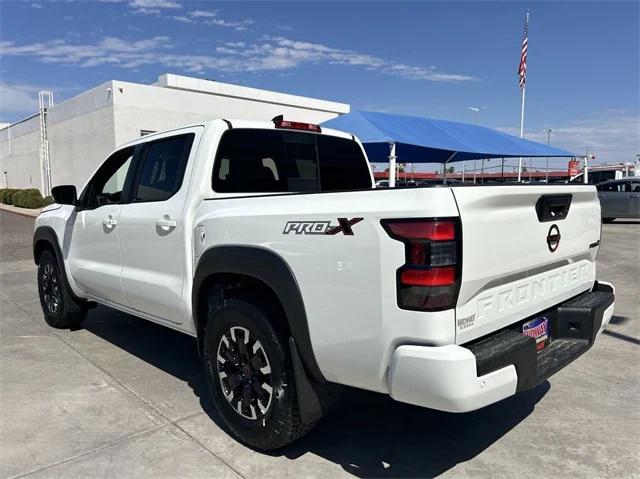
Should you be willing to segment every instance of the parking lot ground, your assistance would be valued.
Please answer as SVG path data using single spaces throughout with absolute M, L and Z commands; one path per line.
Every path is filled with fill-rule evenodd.
M 193 338 L 104 307 L 93 309 L 81 329 L 70 331 L 51 330 L 43 321 L 36 286 L 36 269 L 31 258 L 32 219 L 0 211 L 0 477 L 147 477 L 151 478 L 202 477 L 288 478 L 311 477 L 486 477 L 553 478 L 640 477 L 640 223 L 620 222 L 604 225 L 597 278 L 616 284 L 616 312 L 611 325 L 588 353 L 537 388 L 475 412 L 458 415 L 428 410 L 398 403 L 383 395 L 349 389 L 337 410 L 323 420 L 307 437 L 281 451 L 263 455 L 245 447 L 230 438 L 209 402 Z

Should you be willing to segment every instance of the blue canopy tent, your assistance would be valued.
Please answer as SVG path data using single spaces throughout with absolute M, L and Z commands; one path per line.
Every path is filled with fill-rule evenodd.
M 395 159 L 400 158 L 403 163 L 444 163 L 494 158 L 537 157 L 573 157 L 570 152 L 520 138 L 484 127 L 464 123 L 385 113 L 362 111 L 356 111 L 349 114 L 324 122 L 322 126 L 351 132 L 359 137 L 371 162 L 390 162 L 390 173 L 395 170 Z

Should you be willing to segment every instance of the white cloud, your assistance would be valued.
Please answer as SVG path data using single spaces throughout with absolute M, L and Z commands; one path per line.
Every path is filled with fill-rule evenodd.
M 129 0 L 128 4 L 133 8 L 146 9 L 178 9 L 182 7 L 180 3 L 170 0 Z
M 102 64 L 109 64 L 125 68 L 135 68 L 145 65 L 159 65 L 195 72 L 206 71 L 241 72 L 280 71 L 293 69 L 305 65 L 338 65 L 349 66 L 414 80 L 457 82 L 473 80 L 471 76 L 461 74 L 441 72 L 433 67 L 426 67 L 388 61 L 376 56 L 335 48 L 320 44 L 293 40 L 282 37 L 266 37 L 256 43 L 228 42 L 209 54 L 172 53 L 173 41 L 164 35 L 132 42 L 108 36 L 96 44 L 72 44 L 65 40 L 56 40 L 20 45 L 7 41 L 0 41 L 0 54 L 8 56 L 33 56 L 46 63 L 56 63 L 89 67 Z
M 153 15 L 160 16 L 164 10 L 174 10 L 182 8 L 182 4 L 172 0 L 97 0 L 102 3 L 126 3 L 127 6 L 131 8 L 134 14 L 143 15 Z
M 189 16 L 196 18 L 212 18 L 217 16 L 217 11 L 194 10 L 194 11 L 189 12 Z
M 275 27 L 277 30 L 286 31 L 292 31 L 295 29 L 291 26 L 286 24 L 276 24 Z
M 240 21 L 230 21 L 214 18 L 204 22 L 205 24 L 229 28 L 232 28 L 237 31 L 242 31 L 247 30 L 248 26 L 252 25 L 255 22 L 251 19 L 247 19 Z
M 70 44 L 64 40 L 55 40 L 47 42 L 40 42 L 16 47 L 12 42 L 0 41 L 0 54 L 19 56 L 24 55 L 38 57 L 43 63 L 56 63 L 89 67 L 104 64 L 112 64 L 127 68 L 133 68 L 145 64 L 158 63 L 150 61 L 148 53 L 152 51 L 158 54 L 172 46 L 169 37 L 159 36 L 151 38 L 132 42 L 113 37 L 107 37 L 97 44 L 79 45 Z
M 640 150 L 640 117 L 625 110 L 616 109 L 598 113 L 588 118 L 575 120 L 562 125 L 551 125 L 551 145 L 567 150 L 578 155 L 585 154 L 587 144 L 591 155 L 595 154 L 597 163 L 612 163 L 634 161 L 636 155 Z M 546 144 L 547 135 L 543 127 L 534 130 L 526 131 L 525 138 Z M 513 128 L 497 128 L 511 134 L 518 134 Z
M 194 23 L 199 22 L 205 25 L 211 25 L 221 27 L 231 28 L 237 31 L 244 31 L 251 25 L 255 23 L 253 19 L 245 19 L 238 21 L 231 21 L 219 18 L 219 11 L 197 10 L 193 10 L 188 13 L 188 17 L 192 20 L 187 22 L 186 17 L 174 17 L 175 20 L 182 21 L 188 23 Z
M 40 90 L 36 87 L 31 85 L 14 85 L 0 82 L 0 118 L 6 118 L 7 115 L 24 114 L 24 115 L 31 114 L 38 109 L 37 92 Z
M 195 22 L 191 19 L 185 16 L 173 16 L 172 18 L 177 21 L 185 23 L 193 23 Z

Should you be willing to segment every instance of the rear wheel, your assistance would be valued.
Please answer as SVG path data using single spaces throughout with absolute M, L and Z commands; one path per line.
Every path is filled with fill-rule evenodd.
M 286 343 L 270 321 L 268 312 L 243 300 L 230 299 L 210 317 L 205 332 L 204 359 L 206 374 L 213 399 L 217 409 L 233 435 L 240 441 L 258 449 L 271 450 L 285 446 L 308 432 L 314 426 L 305 424 L 301 421 L 292 366 Z
M 62 329 L 78 327 L 83 321 L 86 315 L 86 310 L 80 305 L 74 301 L 63 280 L 58 264 L 54 255 L 48 250 L 44 250 L 40 256 L 38 266 L 38 287 L 41 306 L 44 314 L 44 318 L 48 325 L 55 328 Z

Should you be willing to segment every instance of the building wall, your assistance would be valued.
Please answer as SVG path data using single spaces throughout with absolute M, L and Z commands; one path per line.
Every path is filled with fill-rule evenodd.
M 34 188 L 41 189 L 40 156 L 40 142 L 39 117 L 36 116 L 11 127 L 10 132 L 8 128 L 0 130 L 0 187 L 23 188 Z
M 161 131 L 218 118 L 263 120 L 268 121 L 281 114 L 288 118 L 303 122 L 320 123 L 338 116 L 338 111 L 328 111 L 267 101 L 222 95 L 150 85 L 146 85 L 115 81 L 114 86 L 115 124 L 116 144 L 120 145 L 140 137 L 140 130 Z M 283 95 L 283 102 L 291 95 Z M 204 81 L 204 83 L 216 83 Z
M 79 190 L 98 165 L 115 146 L 113 103 L 108 91 L 112 82 L 108 82 L 51 108 L 48 113 L 48 127 L 49 149 L 52 185 L 74 184 Z M 6 186 L 12 188 L 37 188 L 43 191 L 41 158 L 40 119 L 38 115 L 30 119 L 0 130 L 0 171 L 6 171 Z M 5 179 L 2 178 L 1 186 L 5 187 Z
M 52 185 L 73 184 L 80 190 L 95 170 L 117 146 L 139 138 L 142 130 L 161 131 L 217 118 L 269 120 L 280 114 L 297 121 L 320 123 L 349 111 L 348 105 L 173 75 L 163 75 L 156 86 L 117 81 L 110 81 L 52 107 L 48 114 L 48 130 Z M 43 189 L 40 161 L 40 135 L 39 116 L 30 119 L 0 130 L 0 187 Z

